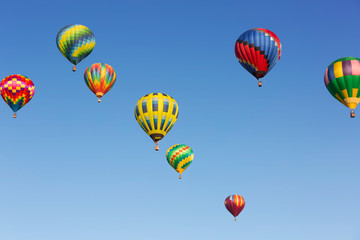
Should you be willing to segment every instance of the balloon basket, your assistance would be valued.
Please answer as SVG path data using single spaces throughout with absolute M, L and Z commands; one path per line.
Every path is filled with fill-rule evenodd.
M 182 179 L 181 173 L 179 176 L 179 179 Z
M 237 221 L 236 217 L 235 220 L 236 221 Z
M 16 118 L 17 116 L 15 112 L 13 115 L 13 118 Z
M 258 81 L 258 86 L 261 87 L 262 87 L 262 82 L 260 81 Z
M 156 146 L 155 147 L 155 151 L 159 151 L 159 147 L 157 142 L 155 142 Z
M 351 110 L 350 116 L 351 118 L 355 118 L 355 114 L 354 110 Z
M 77 71 L 76 70 L 76 66 L 74 64 L 73 68 L 73 72 Z
M 98 99 L 98 103 L 101 103 L 101 99 L 99 97 Z

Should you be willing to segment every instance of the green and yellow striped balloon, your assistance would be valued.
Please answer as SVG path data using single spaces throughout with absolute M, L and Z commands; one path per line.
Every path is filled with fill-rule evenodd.
M 327 88 L 331 95 L 337 99 L 340 102 L 351 109 L 350 115 L 352 118 L 355 117 L 355 109 L 360 101 L 360 59 L 352 57 L 344 57 L 346 58 L 341 58 L 335 61 L 329 65 L 325 72 L 324 81 Z
M 76 65 L 85 58 L 93 51 L 95 44 L 95 39 L 94 35 L 90 29 L 85 26 L 77 24 L 69 25 L 61 29 L 57 35 L 56 40 L 57 46 L 60 51 L 70 62 L 74 64 L 73 72 L 76 70 Z
M 194 157 L 194 155 L 193 151 L 189 146 L 182 144 L 176 144 L 171 147 L 167 150 L 166 157 L 168 162 L 176 171 L 180 173 L 179 179 L 181 179 L 181 175 L 186 168 L 191 164 Z

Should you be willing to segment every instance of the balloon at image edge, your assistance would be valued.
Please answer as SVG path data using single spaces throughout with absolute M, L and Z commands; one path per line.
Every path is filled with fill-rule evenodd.
M 350 109 L 350 114 L 351 118 L 355 118 L 355 109 L 360 101 L 360 90 L 359 92 L 360 84 L 360 59 L 352 57 L 344 57 L 337 60 L 331 63 L 325 71 L 324 80 L 325 85 L 332 96 L 347 107 L 351 108 Z
M 98 98 L 98 102 L 101 102 L 101 97 L 103 97 L 113 86 L 116 80 L 116 74 L 112 67 L 110 65 L 102 63 L 96 63 L 86 69 L 84 74 L 84 78 L 85 82 L 88 87 Z
M 93 51 L 95 44 L 95 39 L 94 35 L 90 29 L 85 26 L 78 24 L 71 24 L 73 25 L 68 25 L 62 28 L 58 33 L 56 39 L 56 43 L 59 50 L 73 65 L 73 71 L 76 71 L 76 65 L 89 55 Z
M 261 87 L 262 83 L 260 79 L 264 77 L 275 65 L 281 56 L 282 48 L 279 38 L 271 31 L 266 29 L 260 28 L 256 28 L 249 30 L 240 35 L 235 44 L 235 54 L 240 64 L 251 74 L 258 80 L 258 86 Z
M 179 178 L 180 179 L 183 172 L 188 166 L 192 163 L 194 156 L 193 150 L 188 146 L 184 144 L 177 144 L 172 146 L 168 149 L 166 153 L 166 157 L 168 162 L 176 171 L 180 173 Z
M 158 143 L 172 128 L 177 120 L 179 112 L 179 108 L 177 102 L 173 98 L 166 94 L 162 93 L 151 93 L 146 95 L 139 99 L 135 107 L 135 117 L 138 123 L 142 128 L 150 137 L 156 144 L 155 149 L 157 151 L 159 150 Z
M 27 77 L 18 74 L 14 74 L 7 77 L 2 80 L 0 84 L 0 92 L 3 99 L 9 106 L 13 111 L 13 117 L 16 118 L 16 112 L 19 110 L 31 100 L 34 95 L 35 91 L 35 87 L 32 81 Z
M 225 201 L 225 206 L 228 211 L 235 217 L 235 221 L 237 220 L 236 217 L 241 213 L 245 206 L 245 202 L 243 197 L 235 194 L 236 195 L 231 195 L 226 198 Z

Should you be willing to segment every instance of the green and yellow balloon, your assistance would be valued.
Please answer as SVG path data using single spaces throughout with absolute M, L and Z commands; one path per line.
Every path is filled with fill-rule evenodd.
M 193 151 L 189 146 L 182 144 L 176 144 L 169 148 L 166 153 L 166 157 L 168 162 L 176 171 L 180 173 L 179 178 L 180 179 L 181 179 L 181 175 L 187 167 L 191 164 L 194 157 L 194 155 Z
M 337 100 L 351 109 L 350 115 L 353 119 L 355 116 L 355 109 L 360 101 L 360 90 L 359 92 L 360 84 L 360 59 L 352 57 L 346 57 L 338 59 L 329 65 L 325 72 L 324 81 L 327 88 L 331 95 L 337 99 Z
M 57 46 L 60 51 L 70 62 L 74 64 L 73 71 L 76 71 L 76 65 L 85 58 L 93 51 L 95 44 L 95 39 L 94 35 L 90 29 L 85 26 L 78 24 L 72 24 L 74 25 L 69 25 L 62 28 L 57 35 L 56 40 Z

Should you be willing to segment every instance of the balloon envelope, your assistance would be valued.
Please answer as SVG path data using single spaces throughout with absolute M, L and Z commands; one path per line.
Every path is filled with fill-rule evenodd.
M 274 33 L 269 30 L 261 28 L 254 28 L 243 33 L 237 40 L 235 46 L 235 53 L 238 60 L 243 67 L 257 79 L 262 78 L 272 69 L 281 56 L 281 50 L 282 52 L 281 44 L 279 39 Z
M 236 219 L 236 218 L 241 212 L 244 208 L 245 206 L 245 202 L 243 197 L 239 195 L 229 195 L 225 200 L 225 206 L 228 211 L 235 217 L 235 221 Z
M 17 74 L 11 75 L 3 79 L 0 84 L 0 92 L 3 99 L 10 107 L 14 112 L 16 112 L 29 102 L 32 98 L 35 92 L 35 87 L 32 81 L 27 77 Z
M 162 139 L 172 128 L 177 120 L 179 112 L 179 108 L 177 102 L 173 98 L 166 94 L 162 93 L 151 93 L 146 95 L 139 99 L 135 107 L 135 117 L 137 121 L 142 128 L 152 139 L 156 143 Z
M 74 25 L 69 25 L 62 28 L 57 35 L 56 40 L 57 46 L 61 53 L 72 63 L 76 65 L 85 58 L 93 51 L 95 44 L 95 39 L 94 35 L 90 29 L 85 26 L 78 24 L 72 24 Z
M 166 153 L 166 157 L 168 162 L 176 171 L 180 173 L 180 177 L 181 179 L 181 175 L 186 168 L 191 164 L 194 157 L 194 155 L 193 151 L 189 146 L 182 144 L 177 144 L 172 146 L 168 149 Z
M 116 74 L 112 67 L 109 65 L 102 63 L 96 63 L 89 67 L 85 70 L 84 76 L 85 82 L 89 89 L 99 98 L 99 102 L 100 102 L 100 98 L 108 92 L 113 86 L 116 80 Z
M 347 57 L 338 59 L 329 65 L 325 72 L 324 81 L 327 88 L 331 95 L 344 105 L 348 107 L 353 111 L 357 106 L 360 101 L 360 90 L 359 92 L 360 84 L 360 59 L 352 57 Z

